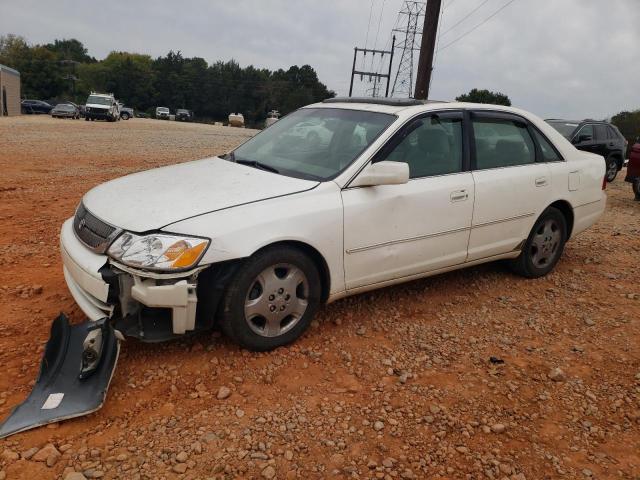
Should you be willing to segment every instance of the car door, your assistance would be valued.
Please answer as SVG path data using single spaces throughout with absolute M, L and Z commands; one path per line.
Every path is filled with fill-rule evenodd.
M 536 160 L 541 157 L 533 137 L 531 127 L 525 119 L 513 114 L 487 111 L 471 112 L 472 136 L 472 164 L 475 187 L 475 200 L 467 260 L 472 261 L 516 251 L 526 239 L 535 220 L 547 204 L 551 189 L 551 173 L 547 164 Z
M 346 188 L 342 192 L 344 211 L 344 257 L 346 286 L 348 290 L 416 275 L 465 262 L 473 208 L 474 188 L 472 175 L 468 170 L 468 147 L 463 135 L 463 114 L 459 111 L 446 111 L 422 116 L 409 121 L 374 158 L 373 162 L 386 160 L 409 163 L 410 179 L 407 184 Z
M 606 125 L 602 124 L 595 124 L 594 127 L 595 150 L 594 152 L 604 157 L 605 159 L 612 153 L 616 150 L 616 145 L 609 137 Z
M 593 153 L 600 154 L 598 144 L 595 138 L 594 128 L 593 124 L 585 124 L 575 132 L 571 141 L 577 149 Z

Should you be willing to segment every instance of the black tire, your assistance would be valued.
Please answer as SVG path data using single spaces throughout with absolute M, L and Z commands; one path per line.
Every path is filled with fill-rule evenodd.
M 636 200 L 640 201 L 640 177 L 637 178 L 632 181 L 632 188 L 635 195 L 635 200 Z
M 537 278 L 548 274 L 555 266 L 561 257 L 567 238 L 567 223 L 565 218 L 561 211 L 553 207 L 548 207 L 540 216 L 534 225 L 523 247 L 520 256 L 510 263 L 510 266 L 514 272 L 527 278 Z M 546 241 L 546 239 L 555 236 L 557 231 L 558 236 L 557 241 L 553 240 Z M 543 250 L 539 246 L 539 240 L 541 237 L 544 244 Z M 551 231 L 548 236 L 544 229 L 551 226 Z M 548 258 L 544 259 L 545 254 L 549 254 Z
M 274 246 L 263 250 L 248 258 L 236 273 L 226 288 L 222 299 L 220 311 L 220 321 L 223 332 L 242 347 L 255 351 L 268 351 L 288 344 L 296 340 L 305 332 L 312 320 L 321 302 L 321 282 L 318 270 L 312 259 L 298 249 L 286 246 Z M 277 336 L 255 333 L 260 327 L 260 321 L 263 320 L 265 332 L 268 324 L 266 318 L 258 316 L 250 320 L 245 316 L 245 303 L 250 301 L 257 288 L 262 289 L 257 278 L 263 273 L 273 268 L 275 273 L 280 268 L 284 269 L 283 279 L 287 275 L 286 265 L 303 272 L 306 283 L 306 291 L 302 293 L 305 288 L 304 283 L 297 284 L 295 296 L 291 302 L 299 301 L 298 297 L 306 301 L 306 308 L 297 320 L 291 315 L 277 321 L 278 329 L 286 330 Z M 263 290 L 256 295 L 259 300 L 263 294 L 270 304 L 274 297 Z M 287 292 L 279 290 L 273 294 L 280 294 L 280 300 L 284 302 Z M 277 297 L 272 303 L 278 303 Z
M 124 113 L 122 114 L 121 115 L 121 119 L 124 120 L 128 120 L 130 118 L 128 113 Z
M 608 183 L 612 183 L 615 179 L 618 173 L 619 169 L 619 164 L 617 159 L 613 157 L 609 157 L 606 162 L 606 179 Z

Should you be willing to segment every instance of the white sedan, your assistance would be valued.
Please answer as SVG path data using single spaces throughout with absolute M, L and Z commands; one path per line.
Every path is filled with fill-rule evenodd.
M 294 341 L 306 330 L 320 305 L 349 295 L 481 263 L 508 259 L 515 272 L 532 279 L 551 272 L 561 256 L 566 241 L 595 223 L 605 209 L 604 163 L 600 157 L 576 150 L 563 136 L 536 116 L 514 108 L 460 103 L 427 103 L 411 100 L 334 99 L 297 110 L 226 155 L 137 173 L 98 186 L 85 195 L 76 212 L 61 228 L 61 246 L 65 277 L 72 296 L 91 320 L 107 318 L 124 334 L 155 342 L 213 327 L 216 323 L 244 348 L 265 351 Z M 306 141 L 295 134 L 307 125 L 321 125 L 325 142 Z

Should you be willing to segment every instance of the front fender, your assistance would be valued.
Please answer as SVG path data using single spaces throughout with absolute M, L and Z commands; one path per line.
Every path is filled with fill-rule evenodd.
M 201 265 L 214 264 L 248 257 L 257 251 L 271 244 L 288 241 L 295 241 L 311 246 L 323 256 L 329 271 L 331 294 L 344 291 L 343 250 L 343 210 L 339 187 L 333 182 L 325 182 L 311 190 L 217 211 L 174 223 L 166 227 L 168 231 L 211 238 L 211 244 L 201 261 Z

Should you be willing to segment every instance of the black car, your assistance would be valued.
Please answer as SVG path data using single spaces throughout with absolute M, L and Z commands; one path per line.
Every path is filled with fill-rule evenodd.
M 193 112 L 189 110 L 183 109 L 178 109 L 176 110 L 175 119 L 177 121 L 191 121 L 193 118 Z
M 556 119 L 548 119 L 547 122 L 569 140 L 577 149 L 597 154 L 603 156 L 606 162 L 606 172 L 607 182 L 611 182 L 616 178 L 617 174 L 623 167 L 625 155 L 627 150 L 628 143 L 620 132 L 617 127 L 607 122 L 592 120 L 572 121 Z
M 49 114 L 53 108 L 53 106 L 46 102 L 39 100 L 23 100 L 21 103 L 21 107 L 22 113 L 27 114 Z

